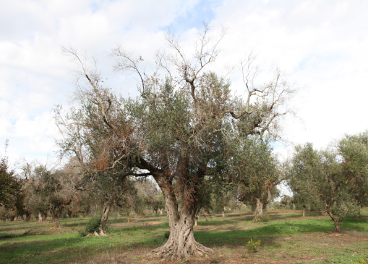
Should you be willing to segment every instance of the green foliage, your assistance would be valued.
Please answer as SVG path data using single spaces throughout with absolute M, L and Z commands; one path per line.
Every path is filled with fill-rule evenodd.
M 236 180 L 238 184 L 238 199 L 243 202 L 255 206 L 258 198 L 263 205 L 273 201 L 271 200 L 278 196 L 278 191 L 275 186 L 280 182 L 280 173 L 278 169 L 278 161 L 272 154 L 272 148 L 269 140 L 265 139 L 260 136 L 253 136 L 240 140 L 237 153 L 234 157 L 234 169 L 237 174 Z
M 261 218 L 262 223 L 263 222 L 267 222 L 271 221 L 271 217 L 267 214 L 263 214 Z
M 340 154 L 342 158 L 342 170 L 345 177 L 345 182 L 350 185 L 355 198 L 361 206 L 368 206 L 368 131 L 365 132 L 355 135 L 347 135 L 339 141 L 338 145 L 338 149 Z
M 86 236 L 88 234 L 93 234 L 95 232 L 99 233 L 100 230 L 99 230 L 101 222 L 101 221 L 100 217 L 96 216 L 95 216 L 91 218 L 90 219 L 87 223 L 84 230 L 79 232 L 81 236 Z
M 253 242 L 253 239 L 252 239 L 247 243 L 246 247 L 248 252 L 251 253 L 256 253 L 258 251 L 261 244 L 261 240 L 256 241 L 258 242 Z
M 9 170 L 8 160 L 7 157 L 0 157 L 0 206 L 5 206 L 9 208 L 15 207 L 18 200 L 22 198 L 22 193 L 21 189 L 22 185 L 22 181 L 16 178 L 14 172 Z
M 289 181 L 289 185 L 294 194 L 295 201 L 304 206 L 308 206 L 325 211 L 337 225 L 335 230 L 338 231 L 338 224 L 345 217 L 351 215 L 355 215 L 359 212 L 360 206 L 359 202 L 363 203 L 367 190 L 360 187 L 365 183 L 356 184 L 362 180 L 353 173 L 354 169 L 352 169 L 351 160 L 348 159 L 344 147 L 348 148 L 350 144 L 347 139 L 340 141 L 338 151 L 331 150 L 321 151 L 314 150 L 312 144 L 309 143 L 295 148 L 295 153 L 287 169 L 287 176 Z M 366 179 L 368 175 L 364 173 L 361 164 L 358 175 Z
M 361 262 L 356 262 L 353 264 L 366 264 L 366 260 L 365 262 L 362 258 Z

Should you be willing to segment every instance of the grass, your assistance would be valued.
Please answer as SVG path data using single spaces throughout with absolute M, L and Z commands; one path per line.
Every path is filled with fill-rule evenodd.
M 334 228 L 333 222 L 327 217 L 312 213 L 308 214 L 306 218 L 300 217 L 300 212 L 292 211 L 277 211 L 268 213 L 272 221 L 266 222 L 253 222 L 251 213 L 230 214 L 223 218 L 218 215 L 205 218 L 201 217 L 198 226 L 194 228 L 195 239 L 199 242 L 214 249 L 215 255 L 208 258 L 200 258 L 189 263 L 236 263 L 240 262 L 277 263 L 346 263 L 361 262 L 361 259 L 368 260 L 368 210 L 364 210 L 361 219 L 351 218 L 344 219 L 341 223 L 342 235 L 337 235 L 333 232 Z M 84 228 L 89 219 L 85 218 L 61 219 L 62 229 L 53 229 L 51 220 L 44 224 L 39 224 L 35 222 L 0 222 L 0 263 L 132 263 L 145 263 L 144 254 L 154 248 L 164 244 L 166 240 L 164 235 L 169 229 L 166 217 L 146 217 L 132 220 L 128 223 L 126 218 L 116 218 L 111 220 L 108 236 L 104 237 L 80 237 L 78 231 Z M 251 239 L 262 242 L 260 249 L 257 253 L 247 254 L 246 245 Z

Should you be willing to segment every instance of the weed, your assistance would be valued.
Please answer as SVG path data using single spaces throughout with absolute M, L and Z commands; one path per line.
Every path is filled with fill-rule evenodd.
M 82 236 L 87 236 L 85 235 L 89 234 L 96 232 L 99 232 L 99 228 L 101 223 L 100 217 L 96 216 L 94 217 L 93 217 L 88 221 L 84 230 L 79 231 L 79 234 Z
M 361 263 L 357 262 L 353 263 L 356 264 L 367 264 L 365 260 L 364 262 L 363 258 Z
M 136 256 L 137 261 L 138 260 L 142 260 L 142 257 L 140 256 Z
M 170 235 L 170 231 L 166 231 L 164 234 L 164 238 L 167 239 L 168 239 Z
M 261 221 L 263 222 L 267 222 L 271 221 L 271 219 L 269 215 L 264 214 L 263 216 L 262 214 Z
M 252 239 L 247 243 L 246 248 L 248 249 L 246 250 L 250 253 L 253 253 L 257 252 L 261 244 L 261 240 L 258 240 L 258 241 L 254 243 Z

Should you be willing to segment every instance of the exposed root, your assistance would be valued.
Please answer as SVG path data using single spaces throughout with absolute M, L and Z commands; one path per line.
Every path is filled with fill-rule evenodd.
M 105 232 L 104 231 L 100 229 L 99 235 L 102 236 L 107 236 Z
M 147 260 L 148 259 L 159 258 L 165 258 L 173 260 L 180 260 L 184 258 L 187 260 L 191 258 L 193 256 L 207 256 L 213 253 L 213 250 L 193 240 L 188 243 L 180 250 L 178 249 L 178 245 L 172 241 L 168 242 L 164 245 L 160 247 L 155 249 L 151 252 L 146 255 Z

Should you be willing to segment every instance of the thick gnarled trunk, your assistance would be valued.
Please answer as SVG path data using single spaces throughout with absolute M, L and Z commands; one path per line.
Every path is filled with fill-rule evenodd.
M 100 227 L 100 231 L 99 235 L 106 235 L 106 227 L 110 210 L 111 208 L 112 202 L 113 201 L 109 200 L 105 202 L 103 208 L 100 220 L 101 220 Z
M 259 198 L 256 198 L 256 205 L 255 216 L 254 221 L 260 221 L 262 220 L 263 212 L 263 204 Z
M 166 243 L 162 246 L 152 251 L 148 256 L 149 258 L 154 257 L 162 258 L 165 257 L 173 259 L 190 259 L 192 255 L 199 256 L 207 255 L 213 253 L 212 249 L 206 247 L 195 241 L 193 230 L 195 219 L 195 205 L 182 201 L 183 206 L 180 215 L 178 209 L 178 203 L 170 185 L 160 182 L 158 182 L 165 197 L 165 208 L 168 217 L 170 229 L 170 235 Z M 185 206 L 186 203 L 189 206 Z

